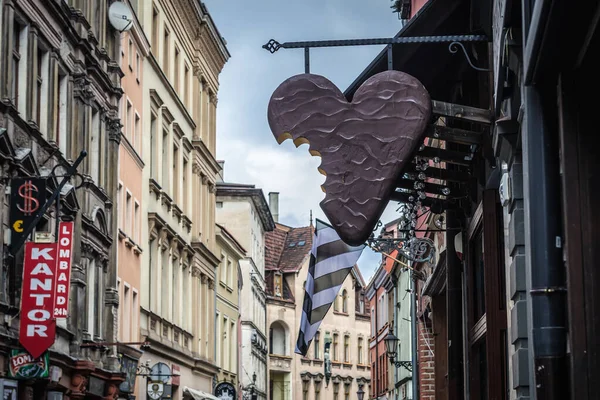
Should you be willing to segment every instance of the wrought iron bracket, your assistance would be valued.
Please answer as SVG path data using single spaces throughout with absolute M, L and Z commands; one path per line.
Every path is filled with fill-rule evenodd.
M 60 198 L 60 193 L 71 177 L 77 174 L 77 169 L 87 155 L 87 151 L 82 150 L 78 157 L 72 165 L 68 166 L 62 180 L 56 188 L 51 196 L 37 212 L 33 219 L 25 229 L 21 238 L 19 241 L 10 247 L 10 253 L 14 256 L 20 250 L 31 233 L 40 220 L 54 201 L 58 201 Z M 57 213 L 57 219 L 60 217 Z M 58 223 L 57 228 L 58 230 Z
M 363 46 L 374 45 L 388 45 L 388 69 L 393 69 L 392 54 L 392 45 L 397 44 L 436 43 L 450 43 L 449 50 L 452 54 L 457 52 L 456 45 L 460 45 L 464 49 L 469 65 L 478 71 L 488 71 L 475 67 L 472 63 L 464 47 L 463 42 L 489 42 L 488 36 L 482 35 L 447 35 L 443 36 L 424 36 L 383 38 L 361 39 L 332 40 L 293 42 L 285 42 L 281 43 L 274 39 L 271 39 L 261 47 L 273 54 L 280 49 L 304 49 L 305 59 L 305 72 L 310 73 L 310 48 L 331 47 Z
M 393 363 L 396 368 L 403 368 L 412 373 L 413 370 L 412 365 L 412 361 L 392 361 L 394 360 L 390 361 Z
M 484 72 L 489 72 L 492 70 L 483 68 L 477 67 L 473 64 L 467 51 L 463 43 L 462 43 L 458 41 L 451 42 L 448 48 L 450 53 L 454 54 L 458 52 L 458 48 L 459 46 L 462 50 L 468 63 L 474 70 Z

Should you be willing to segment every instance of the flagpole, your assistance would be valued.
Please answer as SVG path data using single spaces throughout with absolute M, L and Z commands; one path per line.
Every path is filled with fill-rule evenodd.
M 369 244 L 366 245 L 376 252 L 378 252 L 385 256 L 386 257 L 396 262 L 414 272 L 416 272 L 414 268 L 409 266 L 409 265 L 404 262 L 401 261 L 382 251 L 379 251 Z

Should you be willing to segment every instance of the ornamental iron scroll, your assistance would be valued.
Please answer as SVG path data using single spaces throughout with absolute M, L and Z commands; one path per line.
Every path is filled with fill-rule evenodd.
M 398 251 L 399 254 L 408 260 L 413 262 L 420 263 L 426 262 L 431 263 L 435 258 L 435 247 L 434 243 L 431 239 L 414 237 L 410 238 L 376 238 L 372 235 L 367 241 L 368 246 L 372 248 L 374 251 L 390 255 L 394 251 Z

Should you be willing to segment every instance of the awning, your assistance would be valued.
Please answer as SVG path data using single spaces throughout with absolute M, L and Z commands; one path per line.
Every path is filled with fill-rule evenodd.
M 185 399 L 187 394 L 187 398 L 191 398 L 193 400 L 219 400 L 218 398 L 211 394 L 199 390 L 188 388 L 190 387 L 184 387 L 183 390 L 183 395 Z

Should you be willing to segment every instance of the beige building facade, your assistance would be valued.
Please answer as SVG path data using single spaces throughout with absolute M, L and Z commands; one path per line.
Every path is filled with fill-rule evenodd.
M 144 134 L 142 140 L 144 196 L 142 206 L 146 226 L 141 241 L 147 245 L 142 257 L 142 281 L 147 289 L 141 293 L 141 338 L 150 342 L 151 348 L 142 355 L 142 362 L 150 360 L 150 365 L 160 362 L 167 364 L 175 376 L 169 382 L 174 400 L 184 398 L 192 391 L 211 393 L 219 371 L 216 362 L 216 292 L 219 262 L 215 230 L 215 181 L 220 168 L 215 158 L 218 76 L 230 55 L 204 3 L 190 0 L 167 1 L 157 0 L 140 2 L 136 6 L 143 29 L 150 41 L 150 52 L 144 61 Z
M 314 227 L 293 228 L 277 223 L 274 231 L 266 235 L 266 271 L 267 321 L 269 332 L 269 349 L 268 362 L 270 383 L 269 388 L 269 400 L 318 400 L 323 399 L 346 400 L 355 399 L 360 384 L 365 392 L 365 398 L 369 398 L 370 373 L 368 347 L 370 320 L 366 309 L 364 291 L 365 283 L 356 265 L 344 282 L 336 301 L 324 319 L 305 357 L 294 353 L 301 315 L 304 295 L 304 286 L 308 272 Z M 324 362 L 325 344 L 328 337 L 331 341 L 330 356 L 332 363 L 332 375 L 329 384 L 324 375 Z M 272 209 L 273 214 L 279 213 Z
M 150 45 L 138 18 L 134 18 L 130 29 L 122 33 L 120 53 L 120 63 L 123 74 L 121 81 L 123 92 L 120 107 L 122 134 L 119 150 L 119 177 L 116 202 L 118 218 L 117 269 L 118 270 L 117 289 L 119 294 L 118 327 L 119 356 L 123 364 L 138 363 L 142 353 L 139 345 L 140 339 L 140 296 L 143 286 L 141 279 L 142 253 L 148 249 L 142 241 L 143 218 L 142 213 L 143 199 L 145 192 L 143 182 L 143 170 L 145 165 L 142 150 L 142 137 L 144 130 L 143 95 L 144 81 L 144 61 L 150 50 Z M 143 382 L 142 378 L 129 373 L 121 387 L 122 394 L 137 394 Z M 135 7 L 131 8 L 135 15 Z
M 218 269 L 216 311 L 216 329 L 217 333 L 216 350 L 216 364 L 219 369 L 217 378 L 218 382 L 229 382 L 240 391 L 239 378 L 240 369 L 239 356 L 240 349 L 238 343 L 241 327 L 239 303 L 242 284 L 240 262 L 246 255 L 246 251 L 226 228 L 217 223 L 216 232 L 216 237 L 218 252 L 221 262 Z
M 267 399 L 267 347 L 265 277 L 265 234 L 274 229 L 274 222 L 262 190 L 250 185 L 219 182 L 217 186 L 217 222 L 234 236 L 246 250 L 246 255 L 240 262 L 243 283 L 240 306 L 241 318 L 241 361 L 240 380 L 243 392 L 248 394 L 253 387 L 259 399 Z M 256 374 L 256 382 L 252 377 Z

